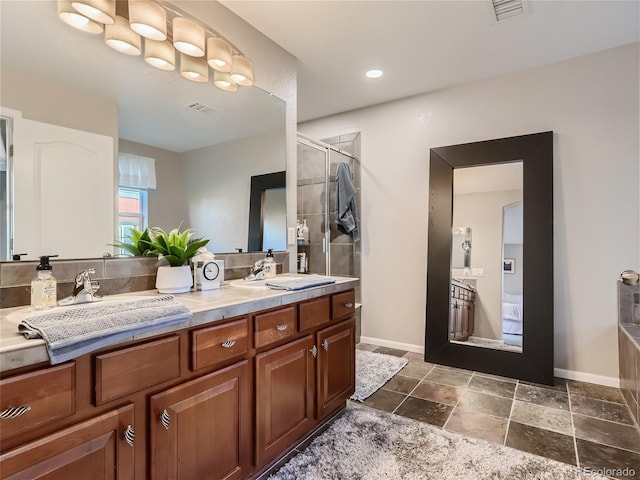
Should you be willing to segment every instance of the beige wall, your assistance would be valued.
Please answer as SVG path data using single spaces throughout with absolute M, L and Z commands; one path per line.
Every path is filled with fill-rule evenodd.
M 634 44 L 576 59 L 427 94 L 301 124 L 300 131 L 318 139 L 354 131 L 362 131 L 362 270 L 363 336 L 406 348 L 421 349 L 424 344 L 428 202 L 428 150 L 433 147 L 554 130 L 555 365 L 559 374 L 602 383 L 616 384 L 618 374 L 616 292 L 616 280 L 623 269 L 639 267 L 639 246 L 639 44 Z M 380 275 L 380 264 L 384 261 L 384 275 Z

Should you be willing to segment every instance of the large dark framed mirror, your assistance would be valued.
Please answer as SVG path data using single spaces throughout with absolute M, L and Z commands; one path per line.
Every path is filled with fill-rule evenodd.
M 553 147 L 553 131 L 435 148 L 430 149 L 430 174 L 425 361 L 546 384 L 553 384 Z M 452 261 L 454 230 L 461 227 L 454 224 L 454 174 L 465 169 L 521 164 L 521 198 L 512 192 L 495 208 L 500 214 L 500 224 L 484 231 L 473 224 L 473 252 L 470 265 L 458 277 Z M 492 348 L 482 344 L 468 342 L 474 337 L 473 312 L 492 302 L 500 304 L 497 310 L 504 313 L 506 306 L 515 302 L 514 297 L 519 297 L 520 317 L 520 344 L 515 348 Z M 505 219 L 514 215 L 510 211 L 515 204 L 521 217 L 519 246 L 505 244 L 505 237 L 513 237 Z M 497 256 L 487 257 L 480 265 L 482 242 L 486 236 L 500 237 Z M 493 289 L 499 293 L 485 299 L 479 285 L 493 274 L 500 284 Z M 521 283 L 521 295 L 507 292 L 516 273 Z M 461 327 L 455 322 L 463 317 L 472 321 Z M 495 170 L 487 169 L 489 179 L 496 180 Z M 467 226 L 474 220 L 466 218 L 463 223 Z

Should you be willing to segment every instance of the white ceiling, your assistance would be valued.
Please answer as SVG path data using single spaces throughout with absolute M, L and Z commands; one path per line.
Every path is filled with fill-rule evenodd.
M 417 94 L 475 81 L 510 72 L 555 62 L 638 41 L 640 37 L 640 2 L 636 0 L 541 0 L 525 1 L 526 15 L 495 23 L 490 0 L 384 1 L 273 0 L 269 1 L 222 0 L 223 4 L 298 58 L 298 120 L 303 121 Z M 364 77 L 364 71 L 379 67 L 385 71 L 383 78 L 373 80 Z

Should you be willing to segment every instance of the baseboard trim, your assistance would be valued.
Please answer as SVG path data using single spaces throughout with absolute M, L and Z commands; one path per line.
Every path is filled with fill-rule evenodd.
M 556 368 L 554 368 L 554 375 L 561 378 L 597 384 L 616 388 L 620 388 L 620 382 L 619 378 L 581 372 Z
M 361 336 L 360 341 L 363 343 L 367 343 L 380 346 L 398 349 L 416 353 L 424 354 L 424 346 L 397 342 L 370 337 Z
M 620 383 L 619 378 L 593 374 L 557 368 L 554 368 L 554 375 L 561 378 L 597 384 L 616 388 L 620 388 Z M 418 353 L 424 355 L 424 346 L 391 341 L 372 337 L 361 336 L 360 342 L 366 343 Z

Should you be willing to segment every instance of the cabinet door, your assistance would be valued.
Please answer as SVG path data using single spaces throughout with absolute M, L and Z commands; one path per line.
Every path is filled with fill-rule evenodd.
M 48 480 L 89 479 L 96 480 L 134 479 L 134 460 L 133 435 L 126 430 L 133 424 L 133 405 L 127 406 L 73 426 L 11 450 L 0 455 L 0 471 L 3 479 Z
M 226 368 L 188 382 L 151 397 L 150 409 L 151 479 L 203 480 L 244 478 L 247 474 L 251 457 L 251 428 L 248 363 L 246 360 Z
M 353 394 L 355 387 L 355 320 L 351 319 L 321 330 L 317 333 L 318 343 L 318 366 L 317 407 L 317 418 L 321 419 L 335 410 Z
M 256 356 L 256 463 L 259 468 L 280 454 L 301 437 L 313 426 L 313 414 L 315 391 L 315 361 L 312 351 L 314 347 L 313 337 L 309 335 L 287 344 Z

